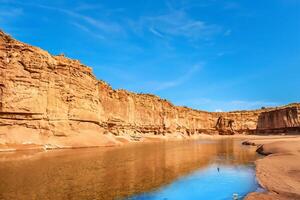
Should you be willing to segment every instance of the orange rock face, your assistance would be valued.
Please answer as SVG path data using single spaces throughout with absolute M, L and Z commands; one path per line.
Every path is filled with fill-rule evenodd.
M 270 111 L 261 113 L 258 120 L 257 128 L 259 132 L 276 132 L 280 133 L 285 132 L 299 132 L 300 122 L 300 107 L 299 105 L 295 105 L 293 106 L 287 107 Z
M 112 145 L 118 143 L 113 135 L 129 136 L 133 138 L 138 138 L 145 134 L 154 135 L 178 134 L 187 136 L 202 133 L 218 134 L 253 133 L 258 130 L 269 131 L 281 129 L 286 130 L 291 127 L 295 129 L 299 128 L 300 110 L 299 103 L 286 108 L 249 111 L 242 111 L 222 113 L 199 111 L 183 107 L 178 107 L 156 96 L 147 94 L 137 94 L 123 90 L 114 90 L 105 82 L 97 80 L 89 67 L 82 65 L 79 61 L 69 59 L 63 56 L 53 56 L 41 49 L 17 41 L 0 31 L 0 143 L 13 144 L 33 143 L 34 144 L 64 146 L 95 146 Z

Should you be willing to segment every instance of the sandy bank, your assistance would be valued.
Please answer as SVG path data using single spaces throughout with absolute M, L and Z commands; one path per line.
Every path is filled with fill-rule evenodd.
M 157 135 L 148 134 L 132 135 L 128 135 L 116 136 L 112 134 L 108 134 L 102 135 L 89 134 L 88 137 L 82 137 L 78 138 L 78 136 L 74 137 L 68 137 L 67 143 L 64 137 L 62 142 L 59 137 L 55 137 L 51 139 L 46 140 L 50 143 L 36 142 L 29 140 L 23 144 L 18 143 L 14 144 L 6 143 L 0 143 L 0 153 L 3 152 L 26 151 L 27 150 L 43 150 L 66 149 L 89 148 L 100 147 L 122 146 L 131 143 L 143 142 L 141 143 L 150 142 L 170 141 L 193 140 L 197 140 L 201 139 L 206 140 L 206 139 L 215 140 L 227 138 L 231 138 L 249 141 L 253 143 L 260 144 L 270 142 L 275 140 L 282 141 L 289 140 L 298 137 L 294 136 L 271 136 L 249 135 L 240 134 L 238 135 L 216 135 L 200 134 L 188 136 L 181 133 L 171 133 L 173 134 Z
M 129 143 L 142 143 L 149 142 L 172 141 L 188 140 L 203 139 L 214 139 L 221 138 L 214 136 L 210 135 L 202 134 L 191 136 L 187 136 L 183 134 L 179 133 L 172 133 L 174 134 L 158 135 L 145 134 L 137 135 L 132 135 L 115 136 L 112 134 L 99 135 L 95 135 L 90 134 L 89 137 L 80 137 L 82 138 L 74 137 L 68 137 L 67 143 L 64 137 L 62 142 L 58 137 L 46 140 L 50 143 L 37 142 L 33 142 L 29 139 L 28 142 L 22 144 L 18 143 L 14 144 L 15 143 L 6 143 L 0 144 L 0 153 L 3 152 L 26 151 L 27 150 L 43 150 L 66 149 L 89 148 L 99 147 L 103 147 L 120 146 L 125 145 Z
M 257 139 L 249 140 L 248 143 L 258 145 L 257 152 L 263 155 L 268 155 L 263 158 L 256 161 L 256 172 L 258 181 L 261 186 L 267 190 L 263 193 L 252 193 L 247 196 L 245 200 L 255 200 L 259 199 L 264 200 L 287 200 L 285 199 L 294 200 L 300 200 L 300 137 L 291 137 L 287 138 L 281 137 L 283 138 Z

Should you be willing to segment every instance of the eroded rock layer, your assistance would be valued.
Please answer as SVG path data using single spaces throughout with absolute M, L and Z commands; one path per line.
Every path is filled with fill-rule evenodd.
M 300 131 L 300 106 L 298 105 L 293 105 L 295 106 L 284 107 L 280 109 L 277 109 L 266 112 L 262 112 L 259 116 L 257 124 L 257 131 L 263 133 L 273 132 L 282 133 L 290 132 L 299 133 Z
M 89 67 L 82 65 L 79 61 L 69 59 L 63 56 L 53 56 L 43 50 L 17 41 L 0 31 L 0 143 L 17 144 L 31 143 L 44 145 L 49 144 L 68 146 L 93 146 L 112 145 L 117 142 L 112 135 L 124 135 L 137 140 L 143 135 L 173 135 L 188 136 L 201 133 L 218 134 L 253 133 L 259 130 L 267 131 L 278 130 L 286 131 L 290 128 L 296 129 L 300 127 L 300 108 L 298 104 L 276 109 L 266 109 L 262 110 L 229 112 L 225 113 L 219 112 L 209 112 L 194 110 L 189 108 L 175 106 L 169 102 L 153 95 L 145 94 L 137 94 L 123 90 L 113 90 L 107 83 L 97 80 Z

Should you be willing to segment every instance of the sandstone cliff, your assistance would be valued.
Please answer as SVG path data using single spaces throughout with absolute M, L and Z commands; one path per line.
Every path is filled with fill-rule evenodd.
M 285 107 L 281 107 L 280 109 L 271 110 L 266 112 L 262 112 L 259 116 L 257 124 L 257 131 L 263 133 L 267 133 L 271 132 L 276 133 L 283 133 L 290 132 L 299 133 L 300 131 L 300 108 L 299 104 L 292 104 L 290 105 Z
M 184 137 L 201 133 L 217 134 L 254 133 L 261 130 L 265 132 L 295 130 L 300 128 L 300 104 L 294 104 L 288 107 L 250 111 L 242 111 L 222 113 L 199 111 L 184 107 L 175 106 L 169 102 L 153 95 L 145 94 L 137 94 L 123 90 L 113 90 L 107 83 L 97 80 L 89 67 L 82 65 L 79 61 L 69 59 L 63 56 L 53 56 L 41 49 L 17 41 L 0 31 L 0 144 L 26 144 L 30 143 L 43 145 L 48 144 L 59 146 L 93 146 L 112 145 L 118 142 L 114 136 L 125 136 L 132 140 L 138 140 L 145 135 L 170 135 Z

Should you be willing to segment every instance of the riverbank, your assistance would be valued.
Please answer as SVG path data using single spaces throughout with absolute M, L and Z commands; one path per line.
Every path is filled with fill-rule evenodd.
M 136 143 L 146 143 L 151 142 L 172 141 L 193 140 L 206 139 L 215 140 L 227 138 L 231 138 L 244 140 L 248 142 L 253 140 L 258 146 L 264 143 L 271 142 L 277 139 L 281 141 L 293 139 L 298 136 L 286 136 L 270 135 L 272 136 L 264 135 L 247 135 L 243 134 L 235 135 L 218 135 L 200 134 L 188 136 L 180 133 L 171 133 L 173 134 L 157 135 L 147 134 L 133 135 L 135 136 L 129 135 L 116 136 L 112 134 L 107 134 L 99 135 L 95 136 L 90 134 L 89 137 L 68 137 L 68 141 L 64 138 L 55 137 L 47 140 L 50 143 L 34 143 L 29 141 L 25 143 L 21 144 L 14 144 L 0 143 L 0 152 L 12 152 L 17 151 L 38 150 L 42 150 L 69 149 L 88 148 L 103 147 L 122 146 L 127 144 Z
M 281 138 L 273 138 L 259 139 L 259 138 L 248 140 L 247 143 L 253 145 L 258 145 L 257 152 L 263 155 L 267 156 L 255 162 L 256 166 L 256 174 L 259 184 L 267 191 L 262 193 L 257 193 L 257 192 L 249 194 L 246 198 L 246 200 L 254 200 L 258 199 L 263 200 L 299 200 L 300 198 L 300 138 L 296 137 L 288 138 L 283 137 Z
M 11 144 L 7 143 L 0 143 L 0 152 L 12 152 L 16 151 L 37 150 L 44 150 L 67 149 L 88 148 L 101 147 L 105 147 L 120 146 L 133 143 L 157 142 L 164 141 L 178 141 L 185 140 L 206 139 L 210 139 L 215 138 L 215 136 L 203 134 L 196 135 L 192 136 L 188 136 L 180 133 L 171 133 L 173 134 L 158 135 L 146 134 L 126 135 L 116 136 L 112 134 L 99 134 L 97 135 L 93 134 L 89 134 L 88 137 L 70 136 L 67 138 L 54 137 L 45 139 L 47 142 L 42 141 L 44 140 L 38 140 L 38 144 L 37 142 L 28 141 L 24 143 Z
M 256 172 L 258 181 L 261 186 L 267 190 L 263 193 L 252 193 L 247 196 L 247 200 L 259 199 L 266 200 L 271 200 L 300 199 L 300 185 L 298 180 L 300 180 L 300 136 L 275 136 L 253 135 L 240 135 L 226 136 L 201 134 L 187 137 L 187 136 L 172 134 L 169 135 L 162 136 L 152 135 L 146 135 L 143 137 L 134 139 L 130 137 L 120 136 L 110 136 L 118 143 L 114 143 L 110 146 L 130 146 L 130 144 L 157 143 L 157 142 L 168 141 L 201 140 L 218 140 L 228 138 L 236 139 L 239 141 L 248 141 L 244 144 L 256 145 L 259 153 L 267 156 L 256 161 Z M 4 156 L 3 160 L 6 161 L 10 160 L 27 159 L 32 157 L 29 150 L 37 150 L 44 155 L 43 151 L 47 150 L 62 149 L 69 149 L 84 148 L 79 146 L 66 146 L 44 145 L 25 144 L 21 145 L 4 145 L 0 146 L 0 151 L 7 152 L 21 151 L 22 153 L 15 158 L 14 154 L 6 158 Z M 254 146 L 253 152 L 254 153 L 256 148 Z M 103 148 L 105 151 L 107 148 Z

